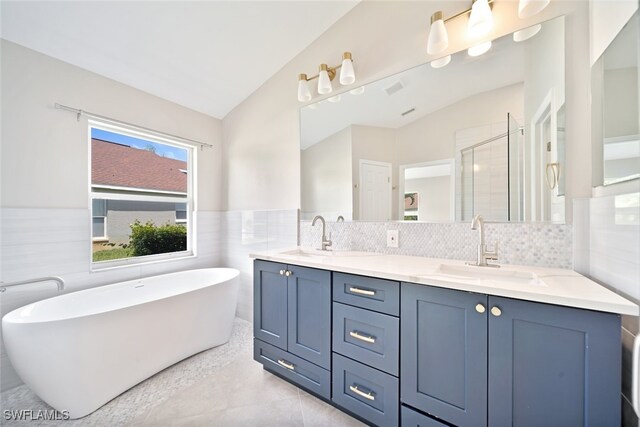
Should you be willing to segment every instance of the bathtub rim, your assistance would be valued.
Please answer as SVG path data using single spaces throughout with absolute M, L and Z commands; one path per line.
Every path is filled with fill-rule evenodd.
M 240 273 L 238 269 L 227 267 L 206 267 L 153 275 L 102 285 L 63 294 L 41 300 L 15 309 L 6 314 L 2 318 L 2 327 L 6 324 L 24 325 L 31 324 L 35 325 L 38 324 L 73 320 L 93 316 L 98 316 L 107 313 L 112 312 L 131 307 L 136 307 L 156 301 L 164 300 L 182 295 L 200 291 L 211 286 L 231 281 L 238 280 Z M 32 306 L 51 300 L 64 298 L 79 292 L 89 292 L 99 288 L 112 287 L 120 286 L 126 283 L 135 282 L 194 271 L 202 271 L 205 270 L 224 270 L 232 272 L 232 275 L 224 280 L 208 284 L 200 287 L 175 294 L 163 296 L 158 298 L 151 299 L 133 304 L 125 305 L 107 310 L 102 310 L 73 316 L 34 320 L 31 321 L 27 318 L 21 318 L 18 313 Z

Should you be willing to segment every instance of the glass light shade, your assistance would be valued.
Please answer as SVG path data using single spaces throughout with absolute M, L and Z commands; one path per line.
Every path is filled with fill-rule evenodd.
M 487 0 L 476 0 L 473 4 L 468 23 L 468 33 L 473 38 L 485 35 L 490 31 L 493 26 L 493 15 Z
M 536 35 L 542 28 L 541 24 L 538 24 L 531 27 L 520 30 L 513 33 L 513 40 L 516 42 L 521 42 L 526 40 Z
M 527 18 L 537 14 L 543 10 L 550 2 L 550 0 L 519 0 L 518 15 L 521 19 Z
M 352 61 L 350 58 L 345 58 L 342 63 L 340 74 L 340 81 L 339 79 L 341 85 L 349 85 L 355 83 L 355 74 Z
M 451 60 L 451 55 L 447 55 L 447 56 L 440 58 L 430 62 L 431 67 L 435 69 L 441 68 L 449 64 Z
M 327 98 L 328 101 L 332 103 L 337 103 L 341 101 L 341 95 L 339 94 L 332 97 Z
M 350 94 L 355 95 L 359 95 L 365 92 L 365 86 L 362 86 L 358 87 L 349 91 Z
M 479 56 L 485 53 L 490 49 L 492 45 L 492 41 L 486 41 L 488 42 L 481 43 L 477 45 L 473 46 L 468 49 L 468 55 L 474 57 Z
M 308 81 L 305 79 L 300 79 L 298 85 L 298 101 L 302 102 L 306 102 L 311 100 L 312 96 L 309 88 Z
M 317 89 L 319 94 L 326 94 L 331 93 L 333 89 L 332 88 L 331 81 L 328 74 L 327 70 L 321 70 L 319 73 L 318 83 L 318 87 Z
M 448 46 L 448 34 L 443 19 L 438 19 L 433 22 L 430 29 L 427 46 L 427 54 L 432 55 L 437 54 L 445 50 Z

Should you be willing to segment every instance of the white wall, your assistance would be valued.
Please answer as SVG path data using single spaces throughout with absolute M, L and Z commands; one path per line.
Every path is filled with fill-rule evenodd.
M 633 14 L 638 8 L 638 0 L 589 0 L 589 15 L 590 61 L 590 65 L 594 64 Z
M 322 141 L 306 149 L 301 151 L 301 202 L 302 210 L 301 215 L 302 219 L 311 219 L 318 214 L 322 215 L 326 218 L 336 219 L 339 214 L 348 220 L 352 218 L 352 148 L 351 127 L 347 127 Z
M 69 291 L 182 269 L 218 265 L 220 256 L 220 232 L 221 134 L 220 121 L 4 40 L 1 45 L 2 96 L 0 234 L 2 238 L 0 249 L 0 281 L 9 282 L 45 276 L 57 275 L 63 278 Z M 197 150 L 197 169 L 196 258 L 141 266 L 125 267 L 106 271 L 90 272 L 91 246 L 89 200 L 89 144 L 86 118 L 76 121 L 76 115 L 53 108 L 56 102 L 160 131 L 213 144 L 214 149 Z M 1 314 L 30 302 L 55 295 L 53 283 L 30 287 L 12 288 L 2 294 Z M 16 384 L 17 380 L 8 366 L 4 349 L 0 349 L 3 389 Z
M 438 222 L 446 222 L 450 221 L 450 216 L 451 180 L 450 176 L 435 177 L 412 179 L 405 180 L 405 193 L 418 192 L 418 209 L 417 213 L 419 221 Z

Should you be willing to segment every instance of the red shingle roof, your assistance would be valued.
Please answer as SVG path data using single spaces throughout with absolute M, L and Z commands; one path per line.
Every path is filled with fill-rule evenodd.
M 92 139 L 92 184 L 135 188 L 153 190 L 180 192 L 187 193 L 187 174 L 179 170 L 187 170 L 187 162 L 159 156 L 151 151 L 133 148 L 128 146 L 96 139 Z

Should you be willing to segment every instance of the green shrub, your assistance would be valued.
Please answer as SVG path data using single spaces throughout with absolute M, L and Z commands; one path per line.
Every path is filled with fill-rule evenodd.
M 178 224 L 167 224 L 156 226 L 151 220 L 143 224 L 136 220 L 136 222 L 130 226 L 131 230 L 130 241 L 128 246 L 133 256 L 141 256 L 183 251 L 187 250 L 187 231 L 185 226 Z

